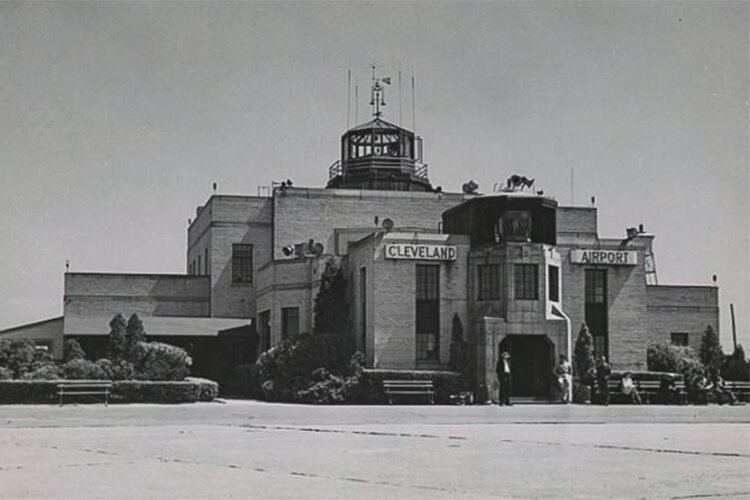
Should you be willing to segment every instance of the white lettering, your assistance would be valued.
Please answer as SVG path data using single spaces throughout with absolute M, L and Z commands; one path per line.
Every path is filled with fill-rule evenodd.
M 456 260 L 457 256 L 457 248 L 452 245 L 418 244 L 395 243 L 385 244 L 385 256 L 389 259 L 429 260 Z
M 571 263 L 577 264 L 622 265 L 637 265 L 637 251 L 604 250 L 584 249 L 571 250 L 570 256 L 571 258 Z

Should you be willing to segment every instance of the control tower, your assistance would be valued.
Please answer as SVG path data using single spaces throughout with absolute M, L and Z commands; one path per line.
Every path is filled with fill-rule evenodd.
M 406 191 L 434 191 L 427 176 L 427 166 L 422 160 L 422 140 L 411 131 L 383 120 L 381 107 L 385 106 L 384 85 L 390 84 L 390 78 L 373 78 L 370 104 L 373 109 L 373 120 L 345 131 L 341 139 L 341 158 L 330 167 L 327 188 Z

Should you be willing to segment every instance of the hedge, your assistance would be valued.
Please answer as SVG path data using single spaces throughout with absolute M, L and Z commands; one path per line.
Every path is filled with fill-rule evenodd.
M 362 373 L 362 380 L 364 396 L 367 403 L 376 404 L 387 404 L 387 399 L 382 384 L 384 380 L 432 380 L 435 393 L 435 402 L 439 404 L 449 404 L 451 394 L 457 394 L 462 391 L 461 377 L 459 373 L 448 371 L 414 370 L 364 369 Z M 404 395 L 399 400 L 423 403 L 424 398 L 415 395 L 411 400 Z
M 211 401 L 218 396 L 219 387 L 217 383 L 206 379 L 194 378 L 188 378 L 183 381 L 114 381 L 109 402 L 131 403 L 136 402 L 159 403 L 184 403 L 200 401 Z M 56 380 L 0 380 L 0 403 L 54 403 L 58 401 L 57 390 L 57 384 L 71 381 L 60 379 Z M 68 400 L 74 402 L 101 401 L 101 397 L 82 397 L 78 396 Z M 94 380 L 90 382 L 103 382 L 100 380 Z

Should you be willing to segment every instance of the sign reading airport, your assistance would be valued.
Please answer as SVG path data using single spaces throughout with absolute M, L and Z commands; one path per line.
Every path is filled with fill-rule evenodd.
M 385 244 L 385 255 L 387 259 L 425 260 L 432 260 L 451 261 L 457 259 L 457 247 L 452 245 L 420 244 L 396 243 Z
M 637 265 L 637 252 L 633 251 L 601 250 L 597 249 L 579 249 L 572 250 L 570 254 L 572 263 L 578 264 L 613 265 Z

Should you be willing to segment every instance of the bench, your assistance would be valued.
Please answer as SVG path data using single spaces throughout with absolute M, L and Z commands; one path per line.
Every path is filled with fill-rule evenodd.
M 649 404 L 654 397 L 661 403 L 668 404 L 676 399 L 679 404 L 685 404 L 687 396 L 686 389 L 684 382 L 680 380 L 674 381 L 668 392 L 663 391 L 661 380 L 635 380 L 634 383 L 643 404 Z M 622 393 L 621 388 L 621 379 L 617 378 L 610 378 L 608 381 L 608 388 L 611 399 L 615 402 L 619 401 L 625 397 Z M 669 397 L 674 395 L 674 399 Z M 631 398 L 627 398 L 629 402 Z
M 738 401 L 746 402 L 750 401 L 750 382 L 742 381 L 725 381 L 725 388 L 730 391 L 737 397 Z
M 430 380 L 411 380 L 407 381 L 403 380 L 383 380 L 383 388 L 388 399 L 388 403 L 392 405 L 392 399 L 393 395 L 424 395 L 428 397 L 430 404 L 434 404 L 434 393 L 433 382 Z
M 108 381 L 104 382 L 91 382 L 87 381 L 79 382 L 71 381 L 69 382 L 59 383 L 57 386 L 57 392 L 59 399 L 59 406 L 63 406 L 63 402 L 64 396 L 98 395 L 104 396 L 104 400 L 105 406 L 107 406 L 112 386 L 112 382 Z

